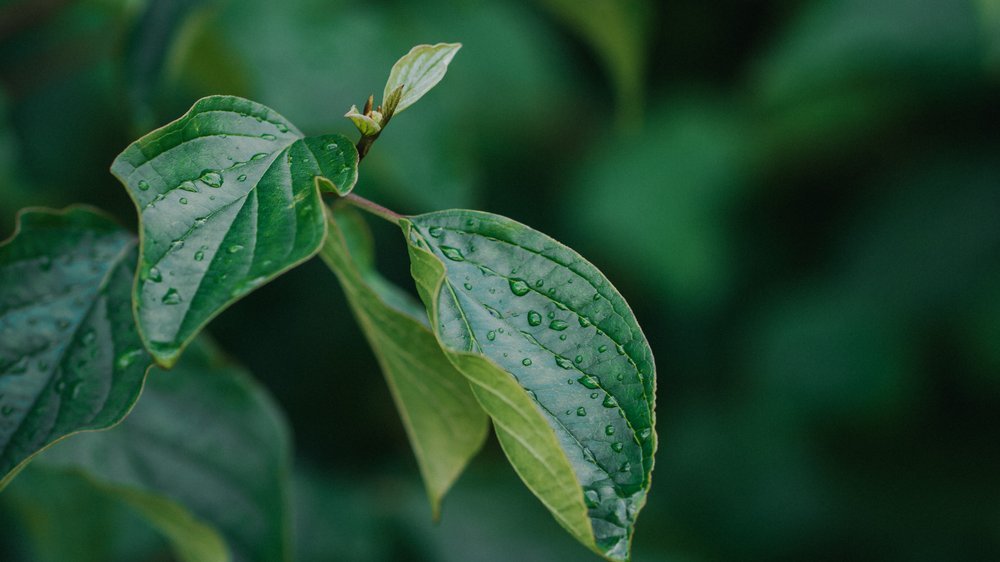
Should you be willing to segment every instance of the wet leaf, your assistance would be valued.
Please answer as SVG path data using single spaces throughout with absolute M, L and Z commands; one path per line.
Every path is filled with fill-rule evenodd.
M 141 240 L 138 277 L 134 297 L 140 334 L 158 363 L 169 368 L 204 325 L 239 298 L 317 253 L 324 238 L 326 228 L 319 191 L 347 194 L 356 183 L 358 154 L 352 142 L 340 135 L 306 137 L 276 112 L 254 102 L 231 96 L 212 96 L 198 101 L 183 117 L 138 139 L 114 160 L 112 171 L 126 186 L 140 213 Z
M 401 223 L 409 245 L 413 275 L 439 341 L 452 363 L 468 378 L 478 399 L 492 418 L 501 443 L 517 473 L 560 522 L 577 540 L 611 560 L 627 560 L 635 518 L 646 500 L 655 449 L 654 416 L 655 371 L 651 351 L 626 302 L 597 269 L 573 251 L 546 236 L 510 219 L 482 212 L 454 210 L 410 217 Z

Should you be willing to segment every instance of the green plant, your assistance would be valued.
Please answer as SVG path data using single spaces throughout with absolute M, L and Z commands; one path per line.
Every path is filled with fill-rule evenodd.
M 87 430 L 109 430 L 72 439 L 36 459 L 40 472 L 81 474 L 90 486 L 141 513 L 169 539 L 184 560 L 275 560 L 288 558 L 285 478 L 289 441 L 278 411 L 265 394 L 199 334 L 210 320 L 254 289 L 318 254 L 334 273 L 383 370 L 415 452 L 435 518 L 445 493 L 482 445 L 490 422 L 515 472 L 573 537 L 608 560 L 628 560 L 634 522 L 648 491 L 656 444 L 654 428 L 655 371 L 651 351 L 626 302 L 596 268 L 561 243 L 510 219 L 481 211 L 451 210 L 412 216 L 400 215 L 352 193 L 360 162 L 389 123 L 440 81 L 460 44 L 417 46 L 393 66 L 380 106 L 352 107 L 346 115 L 363 135 L 356 144 L 342 135 L 306 136 L 274 110 L 245 99 L 221 95 L 201 99 L 183 116 L 135 141 L 112 163 L 111 172 L 125 185 L 139 212 L 138 239 L 94 209 L 78 206 L 59 211 L 29 208 L 20 214 L 15 235 L 0 247 L 0 471 L 3 487 L 33 458 L 59 440 Z M 375 272 L 372 239 L 359 209 L 397 225 L 403 234 L 421 304 Z M 210 477 L 209 494 L 193 484 Z M 145 381 L 144 399 L 130 416 Z

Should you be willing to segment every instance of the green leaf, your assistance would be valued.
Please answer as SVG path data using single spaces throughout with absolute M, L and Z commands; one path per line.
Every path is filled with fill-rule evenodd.
M 438 339 L 452 363 L 468 378 L 478 399 L 492 418 L 502 445 L 517 473 L 567 530 L 588 547 L 612 560 L 627 560 L 634 521 L 648 490 L 656 443 L 654 424 L 655 370 L 651 351 L 625 300 L 593 265 L 551 238 L 507 218 L 481 212 L 454 210 L 421 215 L 400 221 L 410 248 L 412 273 Z
M 412 298 L 380 277 L 373 267 L 373 250 L 367 225 L 354 209 L 341 207 L 332 211 L 327 241 L 320 255 L 339 278 L 354 313 L 376 355 L 399 411 L 418 462 L 435 518 L 439 516 L 441 499 L 483 444 L 488 428 L 488 418 L 477 402 L 464 377 L 451 366 L 426 324 L 426 316 Z
M 63 437 L 81 431 L 107 428 L 125 417 L 139 395 L 150 360 L 136 334 L 130 304 L 136 249 L 136 238 L 101 213 L 84 207 L 70 207 L 63 211 L 28 209 L 20 214 L 14 237 L 0 244 L 0 490 L 32 456 Z
M 173 542 L 180 557 L 188 561 L 277 561 L 289 558 L 287 487 L 290 459 L 289 438 L 283 417 L 271 398 L 246 372 L 223 359 L 213 346 L 198 341 L 171 372 L 152 371 L 141 401 L 126 421 L 110 431 L 78 436 L 42 454 L 31 468 L 80 472 L 98 487 L 136 509 Z
M 347 194 L 356 183 L 358 154 L 352 142 L 340 135 L 305 137 L 279 114 L 255 102 L 235 97 L 217 96 L 200 99 L 183 117 L 137 140 L 115 159 L 111 169 L 127 188 L 139 211 L 141 234 L 139 269 L 134 298 L 140 334 L 159 365 L 172 366 L 185 347 L 214 316 L 243 296 L 317 253 L 326 234 L 320 190 Z
M 400 113 L 420 99 L 443 78 L 451 61 L 462 45 L 458 43 L 439 43 L 435 45 L 419 45 L 414 47 L 394 64 L 384 89 L 383 100 L 390 100 L 392 93 L 398 88 L 402 87 L 401 95 L 398 103 L 391 113 Z
M 641 116 L 646 59 L 646 52 L 651 36 L 654 8 L 649 0 L 540 0 L 540 4 L 562 20 L 592 46 L 610 76 L 617 91 L 620 115 L 624 122 L 635 123 Z
M 378 134 L 381 130 L 380 120 L 377 120 L 370 116 L 362 114 L 358 109 L 356 105 L 352 105 L 350 109 L 345 115 L 356 127 L 364 136 L 370 136 Z

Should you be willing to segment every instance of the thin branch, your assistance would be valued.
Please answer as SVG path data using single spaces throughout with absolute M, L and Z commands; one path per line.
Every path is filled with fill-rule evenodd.
M 397 225 L 404 216 L 360 196 L 352 193 L 342 197 L 345 202 L 390 222 Z

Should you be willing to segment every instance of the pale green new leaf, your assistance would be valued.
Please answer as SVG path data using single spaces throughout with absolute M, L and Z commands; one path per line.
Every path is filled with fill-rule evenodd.
M 158 363 L 169 368 L 204 325 L 236 300 L 317 253 L 326 234 L 320 191 L 348 194 L 356 182 L 358 157 L 354 144 L 340 134 L 305 138 L 294 126 L 271 109 L 251 101 L 231 96 L 214 96 L 201 99 L 181 118 L 139 139 L 115 159 L 111 170 L 125 185 L 139 212 L 141 236 L 138 278 L 133 293 L 140 335 Z
M 133 273 L 136 261 L 136 238 L 98 211 L 82 207 L 71 207 L 63 211 L 28 209 L 19 215 L 15 236 L 0 245 L 0 490 L 33 455 L 63 437 L 84 430 L 104 429 L 116 423 L 128 413 L 138 396 L 151 361 L 135 331 L 130 303 Z
M 180 557 L 187 562 L 246 561 L 272 562 L 290 559 L 288 491 L 290 445 L 284 418 L 267 393 L 246 372 L 226 361 L 214 347 L 200 339 L 170 373 L 155 369 L 150 375 L 141 400 L 128 418 L 118 426 L 105 432 L 81 435 L 57 445 L 38 457 L 31 469 L 79 472 L 100 489 L 134 508 L 171 541 Z
M 394 64 L 384 89 L 383 100 L 390 100 L 391 95 L 397 88 L 402 87 L 401 98 L 392 113 L 400 113 L 420 99 L 443 78 L 451 61 L 462 45 L 458 43 L 440 43 L 433 45 L 419 45 L 414 47 Z
M 356 127 L 364 136 L 372 136 L 378 134 L 381 130 L 381 126 L 380 122 L 370 116 L 362 114 L 358 109 L 356 105 L 352 105 L 350 109 L 345 115 Z
M 478 399 L 492 418 L 500 441 L 518 474 L 570 533 L 591 549 L 612 560 L 627 560 L 635 519 L 646 499 L 656 446 L 654 423 L 655 368 L 650 348 L 625 300 L 598 270 L 573 251 L 546 236 L 510 219 L 482 212 L 452 210 L 411 217 L 400 222 L 409 245 L 413 275 L 437 337 L 452 363 L 468 378 Z
M 341 207 L 331 211 L 328 239 L 320 255 L 339 278 L 352 309 L 368 340 L 383 371 L 417 459 L 434 516 L 438 517 L 442 498 L 483 444 L 488 429 L 488 418 L 477 402 L 465 378 L 449 363 L 426 324 L 426 315 L 412 298 L 380 277 L 373 267 L 373 250 L 367 225 L 354 209 Z

